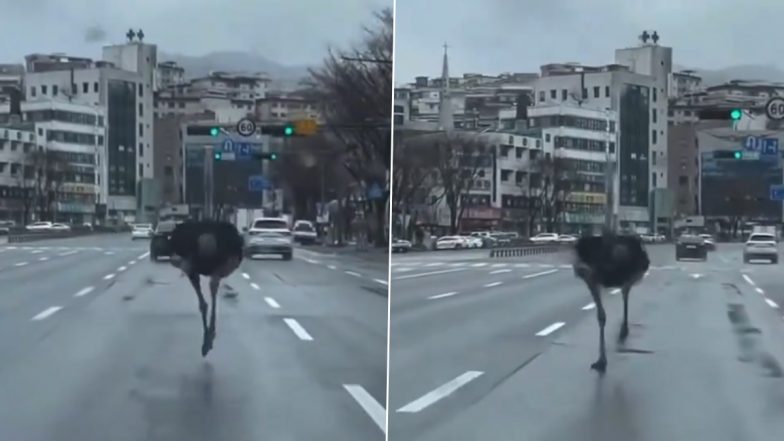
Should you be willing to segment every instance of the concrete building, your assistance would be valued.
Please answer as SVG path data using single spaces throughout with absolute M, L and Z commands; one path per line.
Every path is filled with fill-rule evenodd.
M 100 107 L 106 109 L 106 123 L 107 131 L 105 136 L 106 160 L 105 178 L 101 180 L 98 212 L 107 212 L 107 222 L 133 222 L 136 218 L 138 206 L 139 183 L 143 178 L 152 178 L 152 120 L 147 117 L 152 115 L 151 77 L 144 78 L 138 73 L 121 69 L 109 62 L 96 62 L 85 68 L 70 68 L 68 63 L 63 65 L 63 70 L 58 70 L 55 65 L 47 65 L 47 70 L 27 72 L 23 80 L 27 101 L 34 101 L 41 98 Z
M 183 84 L 186 82 L 185 75 L 185 69 L 173 61 L 159 62 L 156 68 L 155 77 L 155 85 L 154 90 L 157 91 L 176 85 Z
M 106 114 L 103 108 L 96 106 L 66 102 L 52 99 L 39 99 L 34 101 L 24 101 L 21 106 L 24 121 L 33 125 L 38 139 L 38 152 L 45 154 L 46 162 L 42 165 L 56 168 L 62 175 L 52 184 L 56 186 L 57 192 L 53 208 L 53 220 L 77 224 L 95 221 L 96 205 L 99 200 L 101 186 L 107 175 L 106 169 L 107 161 L 105 145 L 106 137 Z M 32 158 L 34 166 L 36 161 Z
M 26 176 L 25 171 L 26 155 L 37 148 L 37 137 L 33 125 L 16 123 L 0 125 L 0 220 L 11 220 L 20 225 L 24 224 L 26 220 L 30 219 L 33 209 L 34 193 L 32 177 L 32 170 L 28 167 Z
M 668 81 L 668 98 L 677 98 L 700 91 L 702 88 L 702 78 L 695 73 L 695 71 L 689 70 L 682 70 L 684 71 L 670 73 Z
M 256 100 L 255 116 L 257 120 L 264 121 L 288 121 L 300 119 L 313 119 L 320 121 L 323 119 L 318 107 L 318 103 L 313 99 L 295 94 L 271 95 Z

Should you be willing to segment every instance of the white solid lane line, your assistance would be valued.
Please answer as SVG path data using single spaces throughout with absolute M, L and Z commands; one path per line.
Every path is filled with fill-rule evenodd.
M 767 304 L 773 308 L 778 308 L 779 306 L 776 302 L 770 299 L 766 298 L 765 300 Z
M 260 290 L 260 286 L 259 285 L 255 283 L 251 283 L 250 285 L 253 289 L 258 290 Z
M 15 264 L 15 266 L 20 267 L 28 265 L 28 262 L 19 262 Z
M 37 321 L 45 319 L 62 309 L 62 307 L 60 306 L 54 306 L 46 309 L 41 312 L 33 317 L 31 320 Z
M 356 272 L 346 270 L 345 273 L 346 274 L 356 277 L 361 277 L 361 274 L 360 274 Z
M 449 297 L 453 296 L 458 294 L 458 292 L 449 292 L 447 293 L 435 295 L 428 297 L 428 299 L 437 299 Z
M 498 269 L 500 270 L 495 270 L 490 272 L 489 274 L 491 275 L 504 273 L 508 273 L 512 271 L 511 269 Z
M 386 410 L 381 404 L 360 385 L 352 385 L 344 384 L 343 386 L 347 391 L 363 409 L 380 429 L 386 434 Z
M 483 374 L 483 372 L 477 371 L 468 371 L 461 375 L 417 399 L 397 410 L 397 412 L 404 413 L 416 413 L 447 397 L 462 387 Z
M 528 279 L 542 276 L 555 273 L 559 271 L 556 269 L 551 269 L 553 270 L 549 270 L 541 272 L 530 274 L 523 276 L 523 279 Z
M 547 327 L 535 334 L 537 336 L 546 336 L 556 331 L 565 325 L 565 323 L 563 322 L 556 322 Z
M 94 290 L 94 287 L 90 286 L 88 287 L 86 287 L 79 291 L 73 296 L 77 297 L 80 297 L 88 294 Z
M 284 318 L 284 321 L 294 333 L 298 338 L 304 341 L 312 341 L 313 337 L 302 327 L 298 321 L 292 318 Z
M 595 308 L 596 306 L 594 302 L 590 303 L 581 308 L 583 310 L 590 310 Z
M 115 274 L 111 273 L 109 274 L 108 274 L 102 279 L 106 280 L 109 280 L 115 277 Z
M 753 286 L 756 286 L 755 282 L 747 275 L 745 274 L 743 274 L 743 278 L 747 281 L 746 282 Z
M 267 304 L 271 307 L 276 309 L 280 308 L 280 306 L 273 298 L 269 297 L 265 297 L 265 300 Z
M 465 268 L 453 268 L 455 269 L 442 270 L 423 273 L 420 273 L 396 277 L 395 280 L 403 280 L 408 279 L 428 276 L 433 275 L 443 274 L 461 271 L 465 271 Z
M 490 288 L 501 285 L 503 282 L 498 281 L 496 282 L 492 282 L 485 285 L 483 286 L 486 288 Z

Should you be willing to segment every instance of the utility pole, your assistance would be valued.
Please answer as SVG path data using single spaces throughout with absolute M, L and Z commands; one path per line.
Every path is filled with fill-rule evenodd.
M 606 133 L 607 143 L 605 149 L 605 191 L 606 195 L 605 218 L 605 228 L 610 231 L 614 232 L 615 230 L 613 208 L 614 210 L 614 175 L 614 170 L 610 148 L 612 134 L 610 129 L 611 119 L 611 112 L 609 108 L 606 111 Z M 616 146 L 616 158 L 617 156 L 617 144 Z

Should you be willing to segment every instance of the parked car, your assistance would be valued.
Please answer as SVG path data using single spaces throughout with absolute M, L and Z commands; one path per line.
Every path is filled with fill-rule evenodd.
M 131 232 L 131 240 L 142 239 L 148 239 L 152 237 L 153 233 L 153 228 L 152 224 L 135 224 Z
M 773 264 L 777 264 L 778 260 L 778 246 L 776 238 L 774 234 L 766 233 L 752 233 L 744 247 L 743 258 L 744 263 L 748 263 L 752 260 L 757 259 L 769 260 Z
M 557 243 L 559 239 L 558 234 L 554 233 L 540 233 L 530 239 L 531 242 L 539 244 L 550 243 Z
M 678 241 L 676 243 L 676 261 L 686 258 L 700 259 L 706 262 L 708 255 L 708 249 L 704 239 L 697 235 L 686 234 L 679 237 Z
M 68 225 L 61 223 L 52 223 L 50 229 L 48 230 L 52 231 L 63 232 L 67 232 L 71 231 L 71 227 Z
M 6 235 L 10 233 L 10 230 L 16 226 L 16 223 L 13 221 L 0 221 L 0 235 Z
M 305 220 L 299 220 L 294 223 L 292 231 L 294 241 L 303 244 L 312 244 L 316 242 L 317 238 L 317 232 L 315 227 L 311 221 Z
M 438 239 L 435 244 L 435 250 L 455 249 L 459 249 L 466 248 L 467 244 L 465 239 L 459 236 L 445 236 Z
M 484 244 L 483 240 L 479 237 L 467 236 L 463 236 L 464 239 L 467 245 L 467 248 L 475 249 L 482 248 Z
M 267 230 L 257 232 L 246 240 L 245 245 L 244 253 L 246 257 L 250 258 L 255 255 L 278 254 L 285 260 L 292 260 L 293 256 L 293 245 L 292 236 L 284 232 L 279 232 Z
M 391 245 L 391 253 L 405 253 L 409 251 L 412 247 L 411 241 L 401 239 L 393 238 Z
M 577 237 L 573 235 L 565 234 L 558 236 L 558 242 L 562 244 L 573 244 L 577 242 Z
M 43 222 L 36 222 L 25 226 L 25 229 L 29 231 L 47 231 L 52 229 L 53 223 L 51 222 L 45 221 Z

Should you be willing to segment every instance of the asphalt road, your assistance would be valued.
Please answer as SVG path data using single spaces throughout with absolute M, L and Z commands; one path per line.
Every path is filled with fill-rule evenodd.
M 608 318 L 608 372 L 602 377 L 588 367 L 598 356 L 598 329 L 596 311 L 586 287 L 574 277 L 566 254 L 492 260 L 475 254 L 414 253 L 392 258 L 389 435 L 390 441 L 535 440 L 657 441 L 671 439 L 697 441 L 782 439 L 784 432 L 784 344 L 784 325 L 778 305 L 784 305 L 784 279 L 780 265 L 742 264 L 741 245 L 721 244 L 706 262 L 674 262 L 674 245 L 653 245 L 648 248 L 653 264 L 646 278 L 630 293 L 630 336 L 622 348 L 616 342 L 622 315 L 622 297 L 611 290 L 604 295 Z
M 201 358 L 201 327 L 195 295 L 187 280 L 166 262 L 151 263 L 145 241 L 132 242 L 126 234 L 0 245 L 0 440 L 45 441 L 200 440 L 384 440 L 387 330 L 386 263 L 357 267 L 355 259 L 296 250 L 294 261 L 268 260 L 248 261 L 222 285 L 218 308 L 217 337 L 213 351 L 206 358 Z

